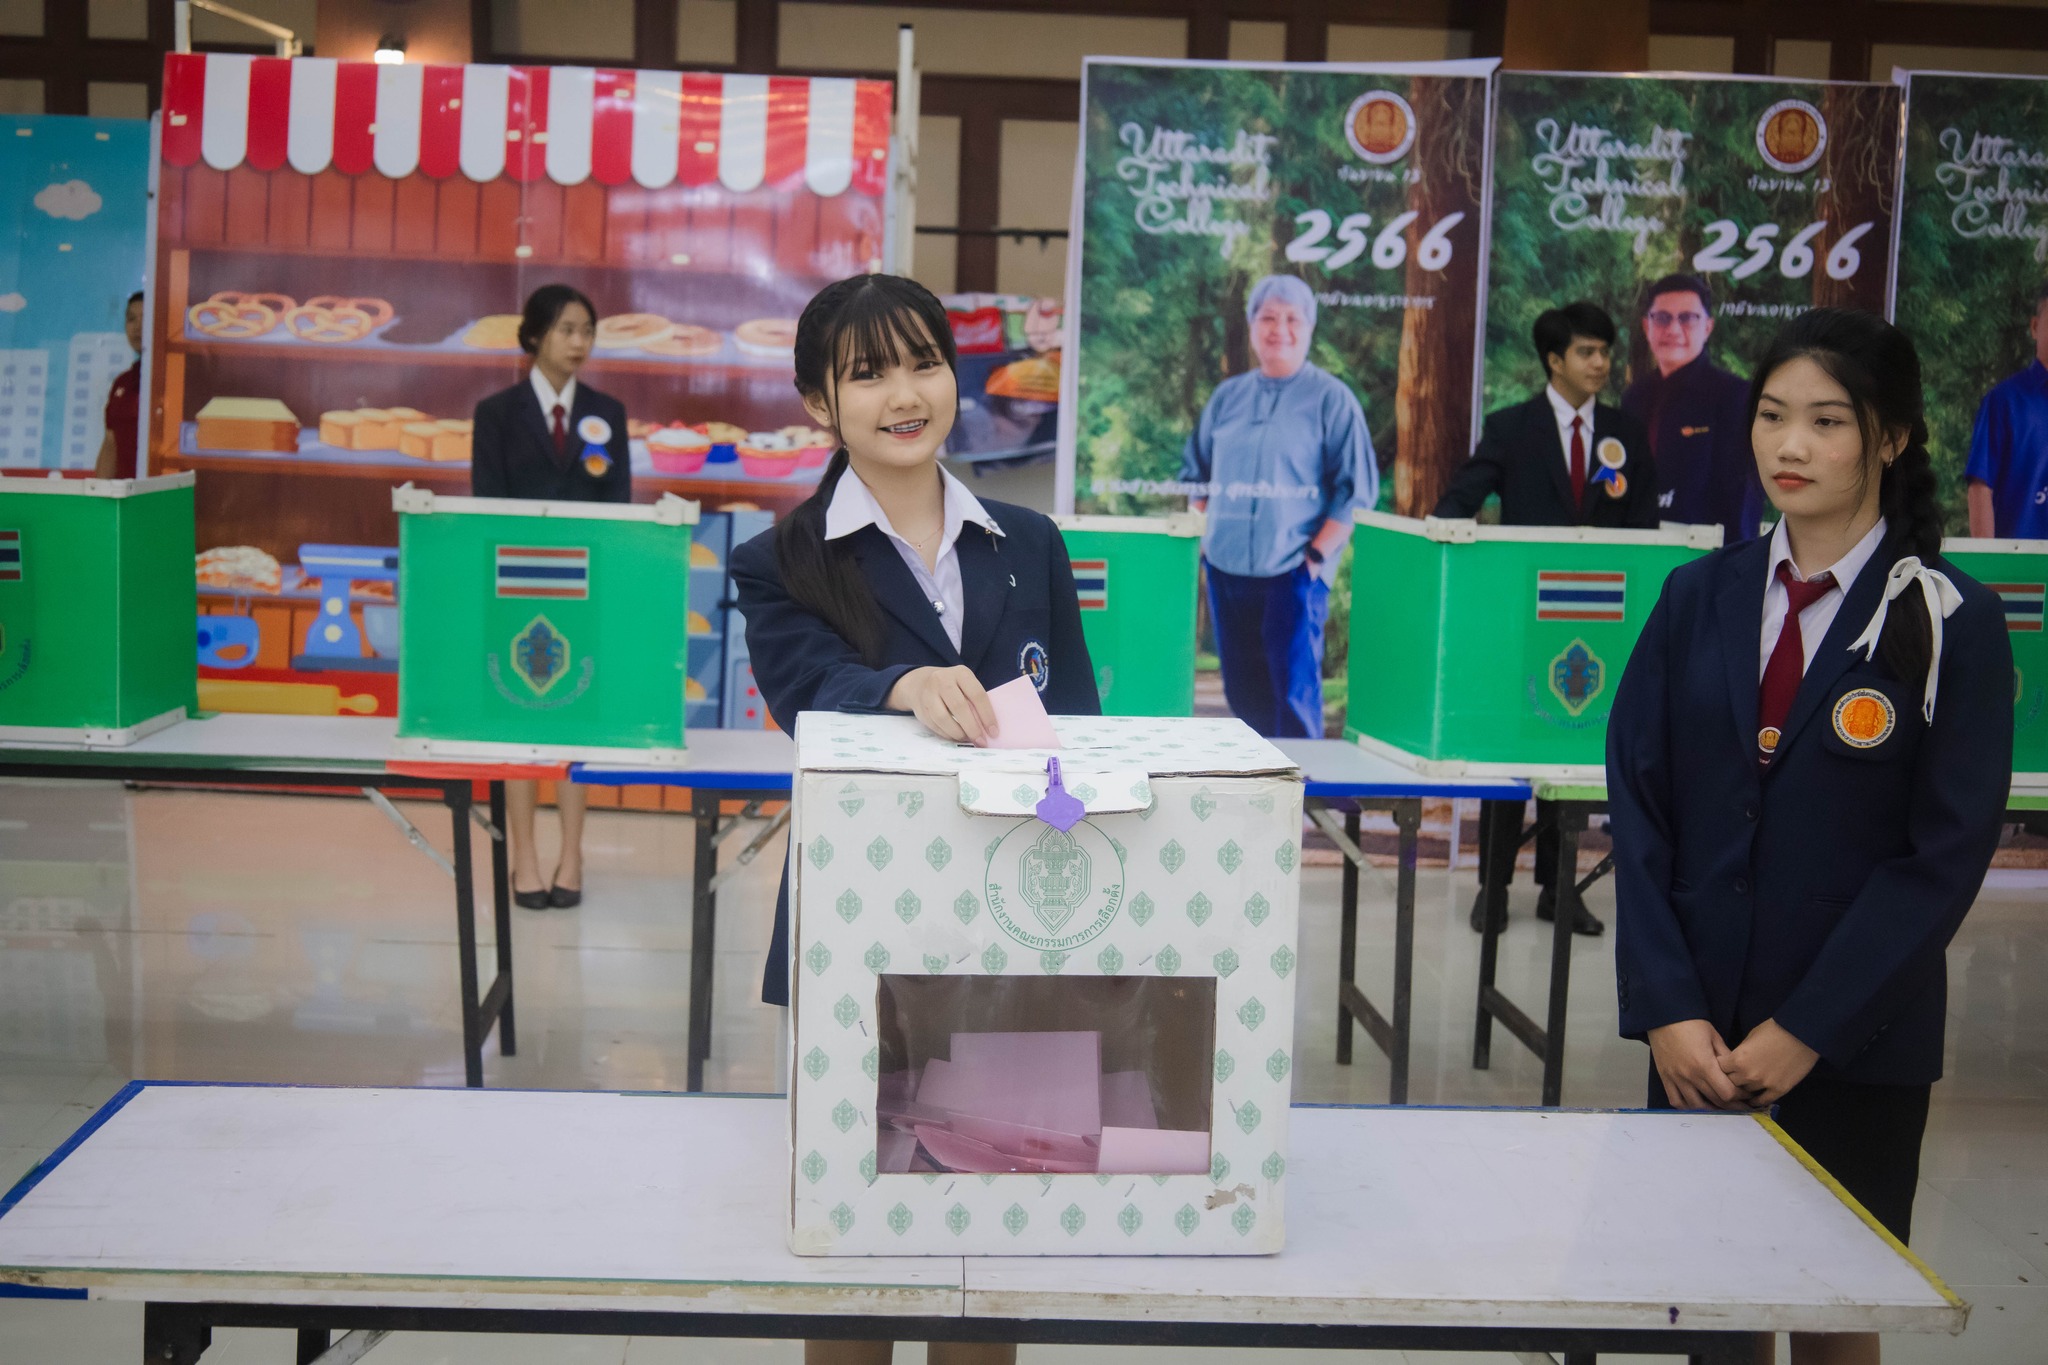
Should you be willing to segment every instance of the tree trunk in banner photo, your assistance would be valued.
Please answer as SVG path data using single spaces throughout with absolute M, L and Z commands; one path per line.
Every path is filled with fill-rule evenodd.
M 1884 258 L 1889 246 L 1895 202 L 1895 171 L 1898 148 L 1899 96 L 1896 89 L 1840 84 L 1827 86 L 1823 104 L 1829 139 L 1819 167 L 1830 187 L 1818 198 L 1818 216 L 1829 224 L 1817 244 L 1822 256 L 1811 272 L 1814 305 L 1859 308 L 1880 314 L 1884 312 L 1888 273 Z
M 1410 93 L 1417 117 L 1416 179 L 1408 189 L 1408 207 L 1416 216 L 1409 227 L 1404 289 L 1410 301 L 1404 312 L 1396 403 L 1397 433 L 1393 476 L 1394 510 L 1402 515 L 1424 517 L 1437 502 L 1455 470 L 1470 454 L 1476 306 L 1481 195 L 1476 144 L 1484 136 L 1484 83 L 1462 79 L 1417 78 Z M 1424 240 L 1431 230 L 1457 212 L 1465 215 L 1449 237 L 1456 251 L 1452 264 L 1431 259 Z

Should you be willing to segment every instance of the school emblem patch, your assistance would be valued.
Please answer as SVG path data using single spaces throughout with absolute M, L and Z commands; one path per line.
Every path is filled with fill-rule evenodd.
M 1124 862 L 1118 846 L 1086 819 L 1065 832 L 1036 819 L 1019 822 L 991 848 L 987 869 L 984 897 L 997 924 L 1014 939 L 1034 951 L 1068 952 L 1098 936 L 1112 924 L 1123 900 Z
M 1044 694 L 1049 682 L 1049 656 L 1044 646 L 1037 640 L 1026 641 L 1020 650 L 1017 663 L 1019 674 L 1029 678 L 1038 692 Z
M 570 643 L 545 616 L 533 617 L 512 640 L 510 653 L 515 673 L 538 695 L 543 695 L 568 672 L 570 663 Z
M 1846 693 L 1836 701 L 1832 710 L 1832 722 L 1836 734 L 1843 742 L 1857 749 L 1875 748 L 1889 738 L 1896 727 L 1896 711 L 1890 699 L 1876 689 L 1860 688 Z
M 1573 717 L 1579 716 L 1604 690 L 1605 676 L 1604 662 L 1581 640 L 1575 639 L 1551 661 L 1549 682 L 1552 693 Z

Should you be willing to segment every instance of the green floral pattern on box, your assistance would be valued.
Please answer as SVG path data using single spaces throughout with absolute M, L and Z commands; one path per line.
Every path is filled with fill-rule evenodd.
M 1266 1059 L 1266 1070 L 1275 1082 L 1283 1081 L 1287 1076 L 1291 1068 L 1291 1058 L 1285 1050 L 1277 1050 Z
M 1280 1249 L 1284 1207 L 1267 1159 L 1284 1153 L 1289 1074 L 1275 1081 L 1275 1052 L 1288 1058 L 1276 1021 L 1294 1016 L 1301 788 L 1286 778 L 1159 775 L 1205 746 L 1168 751 L 1182 725 L 1265 754 L 1265 743 L 1234 722 L 1061 718 L 1073 754 L 1091 754 L 1091 732 L 1151 753 L 1121 759 L 1126 770 L 1155 769 L 1149 781 L 1086 782 L 1116 796 L 1146 785 L 1142 809 L 1090 813 L 1104 856 L 1121 859 L 1121 909 L 1083 950 L 1013 939 L 989 909 L 985 853 L 1029 815 L 967 813 L 955 764 L 999 771 L 1002 758 L 987 751 L 935 752 L 925 773 L 879 770 L 901 744 L 887 718 L 825 718 L 848 735 L 876 727 L 881 755 L 867 756 L 865 740 L 835 752 L 836 773 L 807 762 L 796 777 L 793 839 L 805 854 L 792 868 L 792 930 L 804 971 L 791 1016 L 796 1031 L 794 1212 L 797 1247 L 822 1254 L 1246 1254 Z M 877 1172 L 876 1073 L 882 1063 L 871 1012 L 880 972 L 909 971 L 933 974 L 1158 976 L 1215 983 L 1214 1108 L 1207 1173 L 1133 1178 L 995 1173 L 969 1178 Z M 1077 757 L 1065 777 L 1070 793 L 1092 776 Z M 1240 1193 L 1211 1216 L 1204 1205 L 1219 1187 Z M 1256 1206 L 1258 1219 L 1241 1231 L 1232 1219 L 1243 1206 Z M 810 753 L 812 714 L 799 724 L 799 753 Z M 1199 790 L 1214 804 L 1205 823 L 1190 806 Z M 969 784 L 1006 792 L 1024 776 Z M 1010 893 L 1010 923 L 1034 923 Z M 863 909 L 849 921 L 837 909 L 846 894 Z M 1068 720 L 1102 728 L 1068 736 Z M 859 796 L 862 808 L 849 815 L 840 797 Z
M 841 919 L 849 923 L 857 919 L 862 912 L 863 904 L 861 897 L 855 892 L 849 889 L 840 895 L 835 904 L 835 908 Z
M 820 1080 L 830 1067 L 830 1058 L 820 1047 L 814 1047 L 804 1056 L 803 1065 L 805 1073 L 814 1081 Z
M 1241 1204 L 1231 1216 L 1231 1225 L 1241 1237 L 1249 1234 L 1256 1220 L 1256 1214 L 1249 1205 Z
M 1287 1162 L 1278 1152 L 1272 1152 L 1261 1166 L 1261 1173 L 1269 1183 L 1276 1183 L 1282 1179 L 1285 1173 Z
M 1217 858 L 1219 864 L 1226 873 L 1235 873 L 1242 864 L 1244 856 L 1242 848 L 1233 840 L 1227 840 L 1218 851 Z

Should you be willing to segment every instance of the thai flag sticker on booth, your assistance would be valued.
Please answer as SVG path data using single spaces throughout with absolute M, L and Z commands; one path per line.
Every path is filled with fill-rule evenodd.
M 2048 585 L 2040 584 L 1995 583 L 1986 585 L 2000 596 L 2009 632 L 2042 632 L 2044 623 L 2044 597 L 2048 597 Z M 0 556 L 4 556 L 4 546 L 0 546 Z
M 543 598 L 581 600 L 589 598 L 589 552 L 587 548 L 553 547 L 500 547 L 496 551 L 496 595 L 500 598 Z
M 1108 607 L 1107 594 L 1108 561 L 1099 559 L 1075 560 L 1071 563 L 1080 609 L 1085 610 L 1104 610 Z
M 1626 572 L 1577 571 L 1538 571 L 1537 619 L 1541 621 L 1620 622 L 1625 619 Z
M 20 581 L 22 577 L 22 562 L 20 532 L 16 530 L 0 530 L 0 582 Z M 2036 621 L 2039 621 L 2039 602 L 2037 597 L 2036 604 Z

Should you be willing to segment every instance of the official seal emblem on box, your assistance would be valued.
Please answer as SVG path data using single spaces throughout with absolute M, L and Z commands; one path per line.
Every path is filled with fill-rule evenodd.
M 1036 819 L 1020 822 L 999 840 L 989 856 L 984 899 L 998 925 L 1014 940 L 1037 951 L 1067 951 L 1093 940 L 1113 924 L 1123 899 L 1124 863 L 1117 846 L 1091 822 L 1081 819 L 1066 832 Z

